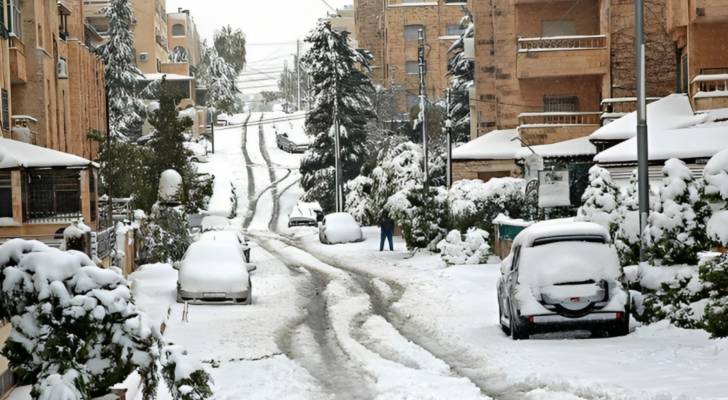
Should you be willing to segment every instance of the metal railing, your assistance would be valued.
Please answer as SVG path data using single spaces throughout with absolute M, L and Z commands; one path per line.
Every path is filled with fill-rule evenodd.
M 552 37 L 518 38 L 518 52 L 543 51 L 576 50 L 593 49 L 601 49 L 606 48 L 606 35 L 584 35 L 582 36 L 558 36 Z
M 725 68 L 726 72 L 718 73 L 704 73 L 695 77 L 692 81 L 692 91 L 693 95 L 712 97 L 717 96 L 728 96 L 728 68 Z
M 520 126 L 558 125 L 600 125 L 601 112 L 534 112 L 532 113 L 521 113 L 518 117 Z
M 115 227 L 110 227 L 101 231 L 91 233 L 91 248 L 92 256 L 102 259 L 112 255 L 115 248 L 116 240 Z

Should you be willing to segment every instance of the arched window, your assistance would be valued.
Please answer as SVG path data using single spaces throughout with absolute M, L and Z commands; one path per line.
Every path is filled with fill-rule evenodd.
M 177 23 L 179 24 L 174 24 L 172 27 L 172 35 L 175 36 L 185 36 L 185 26 L 182 24 Z
M 180 46 L 176 46 L 173 50 L 172 54 L 170 56 L 170 61 L 176 63 L 189 62 L 188 52 L 184 47 Z

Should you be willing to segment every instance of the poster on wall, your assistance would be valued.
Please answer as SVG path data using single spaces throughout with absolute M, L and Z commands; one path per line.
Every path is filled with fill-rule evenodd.
M 540 208 L 547 208 L 569 206 L 571 205 L 569 179 L 569 170 L 551 170 L 549 171 L 539 171 L 539 191 L 538 195 Z

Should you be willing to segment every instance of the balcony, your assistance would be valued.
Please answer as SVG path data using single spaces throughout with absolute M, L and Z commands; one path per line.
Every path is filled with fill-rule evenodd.
M 601 104 L 602 108 L 601 121 L 601 125 L 605 125 L 630 113 L 636 111 L 637 101 L 637 97 L 625 97 L 621 98 L 609 98 L 602 100 Z M 646 100 L 647 104 L 648 104 L 660 99 L 659 97 L 647 97 Z
M 724 22 L 728 22 L 728 0 L 694 0 L 695 7 L 690 12 L 690 23 L 705 23 Z
M 529 38 L 518 38 L 517 74 L 519 79 L 588 75 L 605 75 L 608 71 L 609 63 L 608 52 L 606 44 L 606 35 L 588 35 L 586 36 L 568 36 Z
M 691 83 L 691 92 L 695 110 L 698 111 L 722 108 L 728 108 L 728 68 L 725 68 L 726 73 L 701 74 L 695 77 Z
M 27 77 L 25 53 L 25 47 L 22 41 L 20 41 L 16 36 L 11 36 L 9 52 L 11 80 L 12 84 L 27 83 Z
M 518 130 L 521 138 L 530 145 L 535 145 L 550 144 L 586 136 L 590 134 L 600 127 L 600 112 L 536 112 L 532 113 L 523 113 L 518 116 L 519 120 L 519 125 Z

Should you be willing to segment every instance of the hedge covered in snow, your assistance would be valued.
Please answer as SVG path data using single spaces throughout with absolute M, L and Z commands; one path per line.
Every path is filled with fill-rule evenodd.
M 12 331 L 1 353 L 9 360 L 11 369 L 21 383 L 33 385 L 32 393 L 33 399 L 86 399 L 107 394 L 111 386 L 122 381 L 136 369 L 145 382 L 144 399 L 153 399 L 156 394 L 160 362 L 174 399 L 203 399 L 209 397 L 211 382 L 206 372 L 196 366 L 189 367 L 199 379 L 192 382 L 167 374 L 169 362 L 190 363 L 181 356 L 168 356 L 180 352 L 175 348 L 165 348 L 158 328 L 151 325 L 145 314 L 136 308 L 127 282 L 116 268 L 100 269 L 85 254 L 75 251 L 66 252 L 48 247 L 40 242 L 15 239 L 0 245 L 0 278 L 2 282 L 0 317 L 11 321 Z M 169 353 L 164 359 L 159 359 L 163 350 Z M 184 392 L 203 394 L 189 397 Z M 191 391 L 187 390 L 184 385 L 191 386 Z

